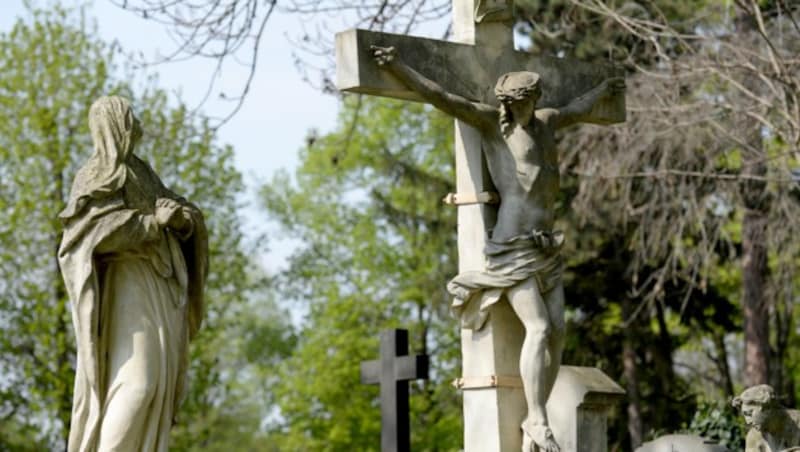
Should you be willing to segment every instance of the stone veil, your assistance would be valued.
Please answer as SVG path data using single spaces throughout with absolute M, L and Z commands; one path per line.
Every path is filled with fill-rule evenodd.
M 167 450 L 169 431 L 184 393 L 188 358 L 188 343 L 198 331 L 203 317 L 203 290 L 208 268 L 207 234 L 201 210 L 165 187 L 151 167 L 132 152 L 142 132 L 127 100 L 120 97 L 102 97 L 91 106 L 89 121 L 95 152 L 76 175 L 67 205 L 60 215 L 66 229 L 57 255 L 70 300 L 77 345 L 77 357 L 72 416 L 68 448 L 70 452 L 108 450 Z M 182 216 L 184 228 L 178 230 L 157 219 L 158 205 L 166 200 Z

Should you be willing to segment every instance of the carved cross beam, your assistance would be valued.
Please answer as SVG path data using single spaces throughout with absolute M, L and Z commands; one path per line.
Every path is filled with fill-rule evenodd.
M 542 76 L 543 96 L 539 103 L 539 107 L 559 107 L 597 85 L 605 79 L 615 75 L 613 67 L 550 57 L 534 56 L 526 52 L 514 51 L 513 47 L 499 48 L 495 46 L 463 44 L 424 38 L 354 29 L 336 34 L 337 62 L 337 88 L 344 91 L 415 101 L 423 101 L 417 94 L 409 90 L 375 63 L 370 50 L 371 46 L 395 47 L 399 58 L 405 63 L 451 92 L 469 99 L 496 105 L 493 89 L 499 76 L 507 72 L 524 70 L 535 71 Z M 621 96 L 598 105 L 591 115 L 591 123 L 608 124 L 625 121 L 624 100 Z

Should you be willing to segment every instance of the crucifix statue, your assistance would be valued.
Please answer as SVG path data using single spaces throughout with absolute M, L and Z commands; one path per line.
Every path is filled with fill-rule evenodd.
M 338 84 L 340 89 L 427 102 L 456 118 L 456 192 L 445 199 L 459 206 L 459 274 L 447 286 L 455 299 L 453 306 L 462 321 L 463 376 L 456 384 L 464 389 L 465 451 L 560 451 L 558 440 L 547 420 L 546 403 L 558 375 L 564 339 L 564 301 L 561 277 L 563 262 L 559 252 L 564 237 L 554 229 L 554 205 L 559 191 L 559 169 L 554 133 L 561 128 L 580 122 L 607 124 L 624 121 L 624 82 L 612 67 L 536 56 L 514 50 L 510 0 L 454 0 L 454 32 L 459 44 L 356 30 L 337 35 Z

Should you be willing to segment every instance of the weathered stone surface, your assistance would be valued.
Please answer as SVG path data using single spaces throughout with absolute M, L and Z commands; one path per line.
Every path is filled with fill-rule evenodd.
M 768 385 L 758 385 L 748 388 L 733 400 L 733 405 L 741 411 L 749 430 L 746 437 L 746 452 L 777 452 L 800 451 L 800 411 L 781 406 L 772 387 Z
M 484 383 L 483 387 L 475 387 L 463 390 L 465 451 L 520 451 L 522 442 L 520 426 L 528 412 L 519 374 L 519 356 L 524 330 L 508 303 L 495 305 L 486 325 L 479 331 L 462 329 L 462 373 L 464 382 L 474 381 L 491 376 L 511 377 L 512 384 L 488 385 Z M 469 309 L 477 309 L 476 305 Z
M 563 106 L 608 78 L 619 75 L 613 66 L 601 64 L 591 64 L 575 60 L 536 56 L 511 49 L 440 41 L 432 39 L 355 29 L 336 34 L 336 46 L 337 88 L 344 91 L 415 101 L 425 101 L 420 95 L 403 84 L 377 66 L 370 50 L 371 46 L 394 47 L 399 55 L 419 72 L 439 84 L 446 90 L 472 100 L 494 105 L 498 103 L 494 95 L 493 88 L 499 76 L 507 72 L 527 70 L 541 74 L 543 82 L 543 95 L 538 104 L 539 108 Z M 624 96 L 620 95 L 598 103 L 587 122 L 606 124 L 618 123 L 625 120 Z
M 649 442 L 644 443 L 641 447 L 637 448 L 635 452 L 727 452 L 730 450 L 712 441 L 696 435 L 676 434 L 661 437 Z
M 561 365 L 554 388 L 547 403 L 547 410 L 553 432 L 563 452 L 607 452 L 607 419 L 610 409 L 619 403 L 624 398 L 625 392 L 618 384 L 597 368 Z
M 68 448 L 70 452 L 120 450 L 167 451 L 170 429 L 185 391 L 185 381 L 188 362 L 188 342 L 199 329 L 203 314 L 203 290 L 207 269 L 207 237 L 201 212 L 193 205 L 166 188 L 150 166 L 132 152 L 143 133 L 127 99 L 118 97 L 102 97 L 90 108 L 89 125 L 94 143 L 94 154 L 77 173 L 66 208 L 60 215 L 66 229 L 57 255 L 71 303 L 77 343 L 75 390 Z
M 343 90 L 417 101 L 425 100 L 456 118 L 456 167 L 458 196 L 498 191 L 500 205 L 472 204 L 458 206 L 459 275 L 448 287 L 463 313 L 475 312 L 475 303 L 481 302 L 480 329 L 462 329 L 463 379 L 465 418 L 465 450 L 485 452 L 533 449 L 532 441 L 550 450 L 557 450 L 544 407 L 559 368 L 564 331 L 563 291 L 559 277 L 562 262 L 558 252 L 561 242 L 553 228 L 553 201 L 558 189 L 558 159 L 553 137 L 555 130 L 577 122 L 609 124 L 625 120 L 623 84 L 613 67 L 552 58 L 541 58 L 514 51 L 510 0 L 453 0 L 453 30 L 456 43 L 357 30 L 337 34 L 337 85 Z M 506 383 L 519 376 L 527 391 Z M 488 260 L 487 244 L 500 251 Z M 515 267 L 504 273 L 490 273 L 501 267 Z M 487 304 L 476 300 L 485 292 L 489 298 Z M 528 87 L 504 87 L 524 82 L 531 81 Z M 520 422 L 526 434 L 520 437 Z M 517 92 L 528 93 L 517 100 Z

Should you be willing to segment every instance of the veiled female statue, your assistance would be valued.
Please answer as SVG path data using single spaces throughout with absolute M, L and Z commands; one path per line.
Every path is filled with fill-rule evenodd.
M 207 271 L 207 237 L 202 214 L 196 207 L 166 188 L 151 167 L 132 152 L 142 136 L 142 129 L 127 100 L 120 97 L 101 97 L 90 107 L 89 124 L 94 144 L 94 153 L 76 175 L 66 209 L 60 214 L 65 229 L 58 256 L 71 304 L 77 344 L 77 364 L 68 451 L 167 451 L 169 432 L 184 392 L 188 357 L 188 343 L 200 328 L 203 312 L 203 288 Z

